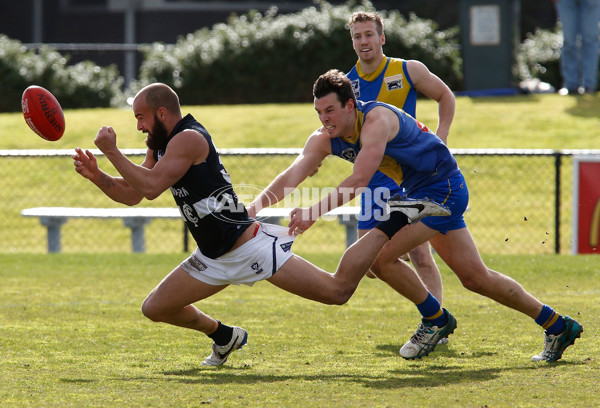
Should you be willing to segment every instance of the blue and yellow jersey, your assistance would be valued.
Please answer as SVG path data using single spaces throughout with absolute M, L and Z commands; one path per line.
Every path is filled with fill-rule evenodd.
M 361 101 L 366 102 L 375 100 L 387 103 L 402 109 L 409 114 L 416 118 L 416 104 L 417 94 L 406 68 L 406 61 L 402 59 L 386 57 L 384 57 L 378 67 L 372 74 L 365 74 L 362 70 L 360 61 L 347 73 L 347 77 L 351 80 L 356 98 Z
M 360 61 L 347 73 L 347 77 L 351 80 L 354 92 L 359 101 L 366 102 L 375 100 L 387 103 L 402 109 L 413 117 L 416 117 L 416 106 L 417 92 L 414 88 L 412 81 L 407 71 L 405 60 L 397 58 L 384 57 L 378 67 L 372 74 L 365 74 L 362 70 Z M 380 172 L 376 172 L 370 182 L 368 187 L 372 189 L 379 187 L 386 187 L 393 191 L 397 188 L 392 180 Z
M 383 158 L 378 170 L 406 190 L 408 196 L 417 188 L 433 184 L 454 176 L 460 173 L 456 160 L 442 140 L 434 134 L 425 126 L 402 110 L 392 105 L 374 101 L 364 103 L 359 101 L 357 107 L 357 116 L 354 135 L 351 139 L 331 138 L 332 154 L 353 162 L 361 149 L 360 130 L 369 112 L 376 106 L 383 106 L 395 112 L 398 117 L 400 126 L 398 134 L 392 140 L 387 143 Z

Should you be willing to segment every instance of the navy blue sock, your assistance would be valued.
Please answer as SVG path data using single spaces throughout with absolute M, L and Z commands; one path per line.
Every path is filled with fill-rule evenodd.
M 544 305 L 539 315 L 535 320 L 536 323 L 545 329 L 547 333 L 555 335 L 561 333 L 564 329 L 564 318 L 550 307 L 548 305 Z
M 228 344 L 231 340 L 233 333 L 233 328 L 229 326 L 223 324 L 219 321 L 217 321 L 218 325 L 217 329 L 212 333 L 206 336 L 212 339 L 218 345 L 224 345 Z
M 416 305 L 419 311 L 422 315 L 425 322 L 431 323 L 435 326 L 441 327 L 446 325 L 448 320 L 447 316 L 442 309 L 440 304 L 438 300 L 430 293 L 429 294 L 425 301 L 417 305 Z

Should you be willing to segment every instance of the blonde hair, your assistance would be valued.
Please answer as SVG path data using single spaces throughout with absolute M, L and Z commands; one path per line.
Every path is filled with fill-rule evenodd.
M 376 26 L 376 29 L 379 35 L 382 35 L 384 32 L 384 25 L 383 21 L 379 15 L 375 12 L 358 11 L 351 14 L 349 19 L 348 24 L 351 30 L 352 30 L 354 23 L 359 22 L 374 22 Z

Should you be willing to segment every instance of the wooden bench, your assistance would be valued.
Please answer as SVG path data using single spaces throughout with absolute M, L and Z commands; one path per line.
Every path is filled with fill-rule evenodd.
M 131 229 L 132 252 L 145 252 L 145 225 L 157 218 L 169 219 L 182 218 L 178 208 L 156 208 L 138 207 L 116 208 L 84 208 L 62 207 L 38 207 L 21 210 L 21 215 L 27 217 L 36 217 L 40 219 L 41 224 L 47 228 L 47 247 L 49 253 L 57 253 L 61 251 L 61 227 L 71 218 L 122 219 L 125 226 Z M 324 216 L 327 220 L 336 217 L 340 223 L 346 227 L 346 243 L 348 247 L 357 240 L 357 217 L 360 211 L 360 207 L 340 207 L 333 210 Z M 258 214 L 259 220 L 270 223 L 279 224 L 282 219 L 289 218 L 290 208 L 264 208 Z

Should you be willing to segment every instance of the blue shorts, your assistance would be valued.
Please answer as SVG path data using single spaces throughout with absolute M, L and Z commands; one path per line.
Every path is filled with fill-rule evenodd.
M 466 228 L 466 224 L 463 215 L 467 208 L 469 199 L 469 194 L 466 182 L 462 174 L 458 174 L 445 180 L 416 190 L 408 194 L 408 197 L 417 199 L 422 198 L 429 198 L 448 207 L 451 212 L 451 216 L 434 216 L 423 218 L 420 222 L 431 228 L 444 234 L 451 230 Z

